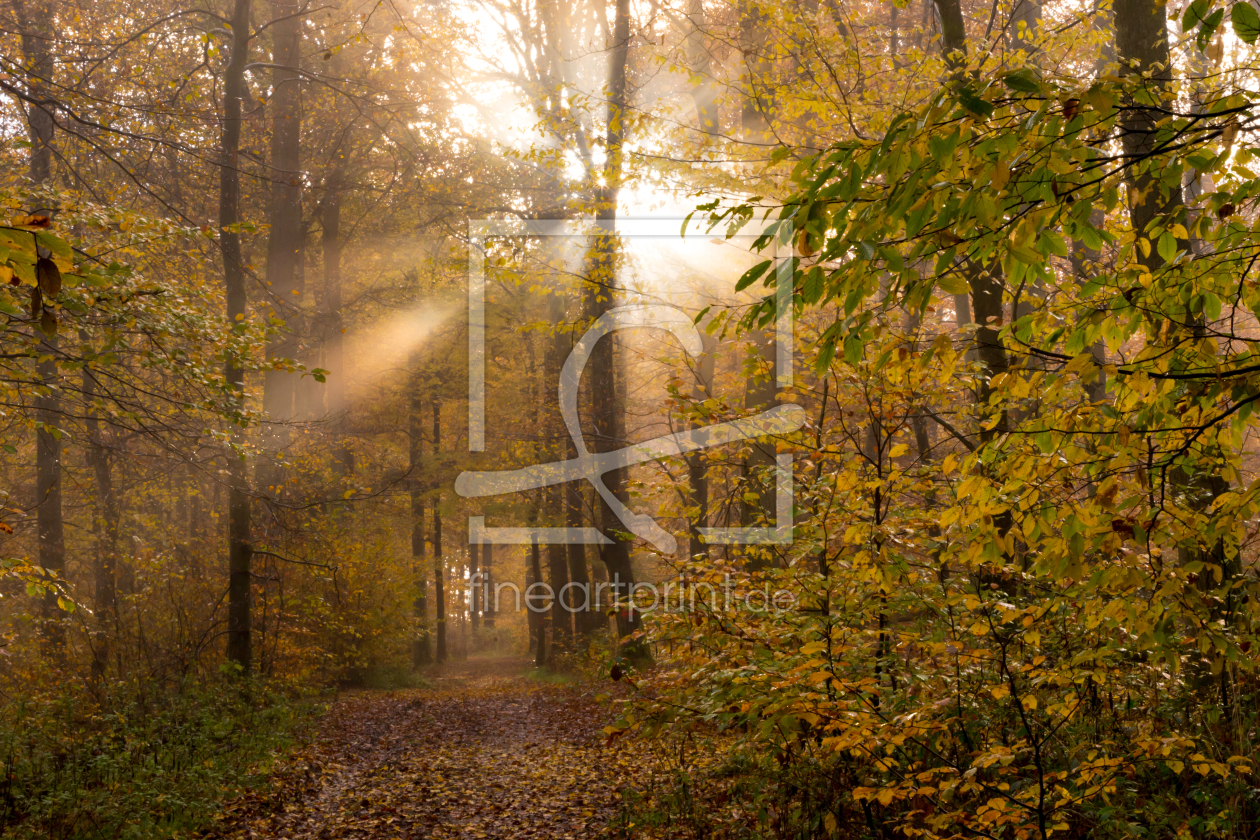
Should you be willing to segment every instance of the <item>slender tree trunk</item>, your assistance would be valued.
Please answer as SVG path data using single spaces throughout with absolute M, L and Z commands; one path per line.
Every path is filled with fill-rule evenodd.
M 440 505 L 441 494 L 434 495 L 433 514 L 434 576 L 434 595 L 436 642 L 435 658 L 438 663 L 447 661 L 447 642 L 445 580 L 445 566 L 442 549 L 442 539 Z M 435 464 L 441 449 L 441 402 L 435 398 L 433 402 L 432 449 Z
M 1042 3 L 1038 0 L 1015 0 L 1007 30 L 1012 47 L 1024 51 L 1032 58 L 1037 49 L 1036 37 L 1040 28 L 1042 16 Z
M 709 510 L 709 486 L 705 453 L 701 450 L 686 454 L 691 503 L 697 510 L 695 518 L 689 525 L 689 557 L 708 556 L 708 548 L 701 538 L 699 528 L 708 526 Z M 693 399 L 702 402 L 712 397 L 713 382 L 715 371 L 715 358 L 716 340 L 702 331 L 703 355 L 697 360 L 695 373 L 696 381 L 693 390 Z M 698 428 L 699 424 L 692 424 L 693 429 Z
M 219 231 L 225 277 L 228 323 L 242 323 L 247 313 L 244 263 L 239 233 L 234 228 L 240 221 L 240 192 L 239 153 L 242 117 L 242 101 L 245 95 L 244 72 L 248 57 L 251 0 L 235 0 L 232 21 L 231 56 L 224 74 L 224 106 L 220 152 L 220 176 Z M 228 452 L 229 583 L 228 602 L 227 659 L 247 675 L 251 667 L 251 581 L 250 506 L 246 463 L 243 455 L 234 450 Z M 226 383 L 238 392 L 237 401 L 244 401 L 244 371 L 242 360 L 230 357 L 226 365 Z M 232 425 L 231 436 L 234 445 L 243 443 L 242 427 Z
M 472 646 L 475 646 L 476 636 L 480 628 L 481 608 L 481 601 L 480 596 L 481 590 L 479 577 L 480 571 L 480 546 L 477 542 L 469 541 L 469 616 Z
M 543 582 L 539 544 L 534 539 L 530 545 L 529 568 L 529 579 L 526 594 L 526 605 L 528 612 L 527 618 L 532 629 L 535 642 L 535 665 L 539 668 L 545 668 L 547 663 L 547 649 L 546 614 L 542 611 L 534 608 L 529 594 L 533 584 Z
M 488 630 L 494 629 L 497 604 L 495 594 L 492 564 L 493 554 L 493 543 L 483 543 L 482 548 L 482 565 L 484 573 L 482 581 L 482 588 L 484 595 L 484 627 Z
M 272 26 L 273 40 L 272 97 L 267 107 L 272 120 L 269 158 L 271 185 L 268 218 L 270 226 L 266 272 L 266 284 L 274 316 L 284 321 L 283 331 L 268 341 L 267 354 L 270 363 L 264 375 L 264 408 L 269 422 L 265 456 L 260 472 L 260 490 L 274 497 L 281 494 L 284 473 L 276 461 L 289 443 L 289 425 L 295 417 L 296 377 L 292 372 L 276 368 L 275 360 L 295 358 L 301 323 L 299 270 L 302 242 L 302 204 L 300 147 L 301 133 L 301 80 L 297 69 L 300 61 L 302 19 L 297 0 L 278 0 L 274 5 L 276 20 Z
M 965 25 L 959 0 L 934 0 L 937 8 L 941 29 L 941 50 L 952 75 L 957 76 L 966 65 L 967 49 L 967 41 Z
M 547 561 L 550 587 L 553 595 L 549 611 L 549 623 L 551 630 L 551 653 L 548 663 L 555 667 L 560 656 L 572 649 L 573 635 L 573 616 L 560 596 L 569 581 L 569 547 L 563 544 L 548 544 L 547 549 Z M 544 382 L 559 382 L 562 361 L 571 349 L 568 333 L 557 327 L 564 322 L 567 302 L 562 289 L 552 289 L 549 304 L 550 323 L 556 327 L 544 353 Z M 555 522 L 565 516 L 565 487 L 557 485 L 543 490 L 549 520 Z M 546 424 L 546 437 L 555 443 L 549 444 L 557 460 L 561 459 L 564 446 L 557 443 L 565 437 L 558 415 L 553 415 Z
M 564 590 L 569 581 L 568 547 L 561 544 L 550 544 L 547 551 L 549 580 L 553 595 L 549 612 L 552 636 L 550 664 L 556 668 L 558 658 L 573 649 L 573 615 L 566 600 L 573 592 Z M 564 487 L 555 486 L 547 489 L 546 494 L 550 518 L 557 519 L 562 515 Z M 566 598 L 560 597 L 563 590 Z
M 756 144 L 765 144 L 771 142 L 770 133 L 771 81 L 768 77 L 772 66 L 766 54 L 767 38 L 765 15 L 755 2 L 744 2 L 739 9 L 739 46 L 744 62 L 744 89 L 742 99 L 741 124 L 744 142 Z
M 1113 4 L 1118 56 L 1122 74 L 1151 73 L 1147 86 L 1153 89 L 1154 104 L 1146 106 L 1128 102 L 1122 116 L 1122 145 L 1131 162 L 1128 171 L 1129 212 L 1135 235 L 1144 238 L 1151 223 L 1166 215 L 1176 214 L 1185 203 L 1181 188 L 1165 189 L 1160 183 L 1159 163 L 1154 160 L 1156 130 L 1172 94 L 1170 87 L 1172 76 L 1165 6 L 1152 0 L 1118 0 Z M 1218 474 L 1178 468 L 1169 472 L 1169 479 L 1189 501 L 1189 506 L 1200 512 L 1207 510 L 1216 498 L 1228 490 L 1228 482 Z M 1190 543 L 1179 546 L 1178 553 L 1181 564 L 1197 561 L 1221 567 L 1223 581 L 1231 575 L 1232 569 L 1223 541 L 1206 546 Z M 1148 252 L 1135 248 L 1138 261 L 1153 273 L 1164 268 L 1164 262 L 1153 242 Z M 1170 343 L 1177 343 L 1185 339 L 1184 330 L 1170 331 Z M 1189 325 L 1190 332 L 1203 333 L 1202 319 L 1197 319 Z
M 601 230 L 595 237 L 585 301 L 585 315 L 592 322 L 616 306 L 617 280 L 615 227 L 620 186 L 623 174 L 623 150 L 628 112 L 627 70 L 630 33 L 630 0 L 617 0 L 610 53 L 609 106 L 604 183 L 597 196 L 596 218 Z M 601 451 L 621 447 L 624 439 L 624 406 L 618 398 L 613 337 L 609 336 L 599 342 L 592 354 L 590 364 L 595 446 Z M 611 590 L 618 599 L 626 600 L 633 590 L 633 574 L 628 543 L 620 534 L 625 528 L 610 507 L 600 498 L 600 526 L 612 544 L 601 546 L 601 557 L 613 579 Z M 605 484 L 616 497 L 624 499 L 628 475 L 626 468 L 606 473 Z M 632 608 L 619 611 L 618 630 L 624 637 L 638 630 L 641 621 Z
M 325 194 L 322 205 L 323 292 L 321 320 L 324 367 L 329 373 L 325 389 L 327 412 L 333 419 L 334 449 L 334 472 L 344 479 L 353 472 L 353 455 L 345 439 L 346 385 L 347 376 L 343 350 L 342 278 L 341 274 L 342 241 L 340 228 L 343 194 L 344 167 L 338 158 L 325 181 Z
M 999 337 L 1003 314 L 1004 279 L 997 267 L 988 268 L 968 262 L 962 268 L 970 286 L 970 310 L 976 324 L 975 339 L 976 356 L 985 368 L 979 391 L 979 404 L 987 405 L 992 392 L 991 381 L 1010 367 L 1005 348 Z M 959 0 L 935 0 L 941 23 L 941 50 L 954 81 L 959 80 L 966 65 L 967 50 L 966 31 Z M 991 440 L 1007 432 L 1007 418 L 1004 411 L 996 426 L 982 433 L 982 440 Z M 962 323 L 962 312 L 959 306 L 959 322 Z
M 95 642 L 92 646 L 92 661 L 91 672 L 94 679 L 102 677 L 107 669 L 113 637 L 117 629 L 116 564 L 119 518 L 119 507 L 112 474 L 109 452 L 104 442 L 99 420 L 91 403 L 96 393 L 96 381 L 91 371 L 85 367 L 82 374 L 83 394 L 89 404 L 86 422 L 89 448 L 87 458 L 94 480 L 94 531 L 96 538 L 94 562 L 94 587 L 93 608 L 95 623 Z
M 38 555 L 40 566 L 59 579 L 65 574 L 65 557 L 61 473 L 62 445 L 59 430 L 62 420 L 60 381 L 57 364 L 58 342 L 54 329 L 42 336 L 36 371 L 44 390 L 35 398 L 36 421 L 36 470 Z M 21 42 L 28 73 L 26 79 L 27 92 L 37 103 L 44 99 L 53 80 L 54 66 L 51 43 L 55 34 L 52 5 L 48 0 L 35 0 L 13 4 L 22 30 Z M 30 139 L 29 178 L 35 186 L 44 186 L 51 177 L 53 122 L 50 110 L 44 105 L 27 103 L 27 126 Z M 41 605 L 42 630 L 45 644 L 53 655 L 60 656 L 64 650 L 65 630 L 62 611 L 58 603 L 58 589 L 50 588 Z M 31 208 L 33 213 L 52 213 L 39 206 Z
M 745 503 L 745 517 L 747 524 L 760 527 L 772 527 L 777 513 L 776 498 L 776 449 L 773 438 L 749 441 L 750 448 L 743 465 L 745 477 L 753 499 L 750 504 Z M 745 384 L 744 408 L 749 411 L 768 409 L 778 403 L 775 361 L 775 343 L 771 334 L 755 330 L 751 335 L 755 354 L 761 364 L 761 369 L 754 371 Z M 767 562 L 766 557 L 758 555 L 749 564 L 754 567 L 763 567 Z
M 429 664 L 431 658 L 427 620 L 427 578 L 425 572 L 425 539 L 424 528 L 425 506 L 421 476 L 423 469 L 423 405 L 419 390 L 414 388 L 409 404 L 409 486 L 412 526 L 411 536 L 412 566 L 415 576 L 416 595 L 412 605 L 416 626 L 416 637 L 413 641 L 413 667 L 419 668 Z M 413 372 L 417 369 L 418 361 L 417 354 L 413 354 L 411 368 Z
M 39 562 L 45 571 L 59 580 L 58 585 L 49 589 L 42 602 L 43 635 L 49 653 L 56 658 L 64 654 L 65 638 L 64 614 L 59 605 L 60 580 L 65 574 L 65 558 L 61 463 L 62 459 L 62 443 L 59 429 L 63 420 L 60 395 L 60 377 L 55 357 L 57 350 L 57 336 L 45 334 L 42 338 L 37 373 L 45 391 L 36 397 L 35 404 L 37 425 L 36 456 L 37 488 L 37 519 Z
M 54 64 L 51 46 L 55 34 L 53 10 L 50 0 L 15 0 L 14 7 L 21 30 L 21 44 L 29 71 L 26 80 L 27 92 L 34 101 L 41 102 L 48 94 L 48 90 L 53 80 Z M 34 184 L 42 186 L 51 178 L 52 146 L 54 123 L 51 111 L 45 105 L 26 103 L 27 119 L 31 148 L 29 164 L 29 177 Z
M 706 19 L 703 0 L 687 0 L 685 42 L 687 62 L 692 76 L 690 94 L 696 111 L 698 127 L 706 139 L 720 136 L 722 130 L 719 109 L 717 105 L 715 88 L 712 77 L 711 54 L 704 42 Z
M 1117 0 L 1113 3 L 1117 50 L 1122 73 L 1129 75 L 1153 72 L 1149 85 L 1153 87 L 1157 102 L 1166 103 L 1170 95 L 1171 70 L 1165 5 L 1154 0 Z M 1129 204 L 1133 230 L 1141 237 L 1157 214 L 1168 211 L 1183 204 L 1181 192 L 1178 188 L 1167 194 L 1157 186 L 1158 173 L 1142 163 L 1153 153 L 1155 136 L 1162 109 L 1158 106 L 1142 107 L 1130 103 L 1123 112 L 1121 141 L 1126 154 L 1140 163 L 1129 168 Z M 1163 260 L 1153 246 L 1147 256 L 1138 249 L 1138 260 L 1153 271 L 1163 266 Z
M 602 614 L 593 608 L 590 576 L 587 565 L 586 546 L 578 543 L 567 544 L 568 578 L 575 585 L 569 591 L 567 601 L 577 633 L 586 639 L 600 626 Z M 581 488 L 577 482 L 569 482 L 564 486 L 565 502 L 565 524 L 572 529 L 582 525 L 582 503 Z M 576 451 L 570 439 L 568 446 L 568 458 L 576 457 Z

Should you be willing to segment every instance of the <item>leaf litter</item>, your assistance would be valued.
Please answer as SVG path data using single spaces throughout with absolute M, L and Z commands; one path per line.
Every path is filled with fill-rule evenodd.
M 635 772 L 633 756 L 609 743 L 602 730 L 611 712 L 582 687 L 540 683 L 524 677 L 529 663 L 517 660 L 475 660 L 446 666 L 432 681 L 432 688 L 344 692 L 336 699 L 315 742 L 290 757 L 270 790 L 250 793 L 228 804 L 205 836 L 230 840 L 412 840 L 416 838 L 592 838 L 603 834 Z

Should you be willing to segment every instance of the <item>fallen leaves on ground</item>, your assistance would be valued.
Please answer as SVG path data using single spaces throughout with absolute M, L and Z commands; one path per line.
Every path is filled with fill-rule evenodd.
M 498 661 L 451 666 L 433 680 L 434 688 L 342 694 L 330 712 L 320 741 L 294 756 L 271 793 L 245 796 L 227 807 L 209 836 L 231 838 L 410 840 L 416 838 L 590 838 L 600 833 L 615 812 L 621 790 L 633 779 L 633 758 L 607 744 L 601 730 L 610 713 L 579 687 L 535 683 L 523 677 L 528 663 Z

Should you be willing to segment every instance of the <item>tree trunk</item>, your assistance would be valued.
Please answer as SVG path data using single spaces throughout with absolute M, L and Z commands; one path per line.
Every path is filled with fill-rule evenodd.
M 42 624 L 44 640 L 50 655 L 58 658 L 64 653 L 65 639 L 64 614 L 59 605 L 61 580 L 65 572 L 65 557 L 61 467 L 62 445 L 58 428 L 61 422 L 60 377 L 55 359 L 57 340 L 55 335 L 43 335 L 40 351 L 41 359 L 37 364 L 38 376 L 47 393 L 36 396 L 35 405 L 37 428 L 36 464 L 37 478 L 37 520 L 39 561 L 42 568 L 57 579 L 57 584 L 49 588 L 42 602 Z
M 1155 152 L 1155 135 L 1163 111 L 1169 106 L 1171 75 L 1165 6 L 1150 0 L 1118 0 L 1113 5 L 1119 63 L 1123 74 L 1153 73 L 1146 85 L 1154 87 L 1154 103 L 1148 106 L 1128 102 L 1122 116 L 1122 146 L 1129 159 L 1127 174 L 1130 216 L 1135 235 L 1143 238 L 1152 222 L 1168 214 L 1176 214 L 1185 202 L 1180 186 L 1166 190 L 1160 183 L 1158 163 L 1151 160 Z M 1177 468 L 1169 472 L 1169 480 L 1189 501 L 1189 506 L 1198 511 L 1206 511 L 1216 498 L 1228 490 L 1228 482 L 1218 474 Z M 1197 561 L 1220 566 L 1223 581 L 1231 576 L 1231 563 L 1227 557 L 1224 543 L 1219 539 L 1212 545 L 1183 544 L 1177 548 L 1181 564 Z M 1148 253 L 1136 248 L 1137 260 L 1154 274 L 1166 265 L 1152 241 Z M 1202 319 L 1196 319 L 1188 326 L 1191 331 L 1202 332 Z M 1183 338 L 1172 337 L 1169 344 L 1177 345 Z
M 696 111 L 698 128 L 707 140 L 721 135 L 720 111 L 717 105 L 715 88 L 712 77 L 711 56 L 704 42 L 706 20 L 703 0 L 687 0 L 686 14 L 687 20 L 685 38 L 686 56 L 692 79 L 690 94 Z
M 1042 20 L 1042 3 L 1038 0 L 1015 0 L 1007 30 L 1011 45 L 1015 49 L 1024 51 L 1030 57 L 1030 63 L 1034 62 L 1037 49 L 1035 41 Z
M 743 83 L 745 87 L 742 98 L 741 125 L 744 141 L 753 144 L 766 144 L 770 142 L 770 96 L 771 84 L 767 78 L 771 69 L 771 63 L 766 55 L 767 39 L 765 15 L 755 2 L 745 2 L 739 10 L 739 48 L 743 57 L 745 73 Z
M 988 268 L 968 262 L 961 266 L 970 286 L 970 309 L 976 325 L 974 348 L 977 357 L 985 369 L 980 385 L 978 402 L 983 406 L 988 404 L 992 379 L 1007 370 L 1009 366 L 1006 350 L 999 337 L 1000 326 L 1003 318 L 1003 294 L 1005 287 L 1004 279 L 996 268 Z M 959 0 L 935 0 L 941 23 L 941 51 L 953 79 L 958 81 L 966 64 L 967 48 L 965 24 Z M 1005 411 L 996 426 L 982 433 L 982 440 L 994 439 L 1007 431 L 1007 419 Z M 961 307 L 956 300 L 959 324 L 963 322 Z
M 549 580 L 552 592 L 552 598 L 549 612 L 552 637 L 550 663 L 553 668 L 558 665 L 557 658 L 573 650 L 573 615 L 566 600 L 573 592 L 565 589 L 569 581 L 569 567 L 568 546 L 561 544 L 550 544 L 547 551 Z M 557 519 L 562 515 L 564 487 L 554 486 L 546 490 L 547 502 L 550 518 Z M 563 591 L 566 598 L 560 597 Z
M 569 547 L 563 544 L 548 544 L 547 549 L 548 573 L 552 596 L 549 612 L 549 624 L 552 632 L 550 664 L 555 668 L 557 658 L 572 649 L 573 633 L 573 616 L 561 595 L 569 581 Z M 544 382 L 558 382 L 563 361 L 571 348 L 568 333 L 558 327 L 564 322 L 567 302 L 562 289 L 552 289 L 549 304 L 549 321 L 555 328 L 544 354 Z M 566 488 L 560 484 L 543 490 L 549 520 L 554 523 L 565 516 Z M 553 415 L 547 425 L 546 434 L 548 439 L 557 442 L 553 445 L 555 460 L 562 460 L 564 447 L 559 442 L 565 438 L 559 418 Z
M 577 633 L 586 639 L 601 625 L 602 614 L 593 608 L 590 576 L 587 565 L 586 546 L 578 543 L 567 544 L 568 578 L 573 585 L 568 594 L 567 603 Z M 565 500 L 565 525 L 573 529 L 582 525 L 582 501 L 581 488 L 578 482 L 569 482 L 564 486 Z M 571 440 L 568 444 L 568 458 L 576 457 L 576 450 Z
M 300 159 L 301 121 L 301 84 L 297 67 L 300 61 L 302 19 L 296 0 L 279 0 L 274 5 L 277 19 L 273 25 L 272 97 L 268 105 L 272 120 L 269 158 L 271 185 L 268 218 L 270 226 L 266 272 L 266 284 L 275 317 L 284 321 L 283 331 L 268 341 L 267 356 L 269 361 L 296 357 L 297 335 L 301 329 L 299 267 L 302 238 L 302 201 Z M 273 364 L 267 368 L 264 378 L 264 410 L 268 416 L 268 436 L 259 489 L 273 497 L 281 495 L 283 472 L 276 461 L 289 443 L 289 425 L 295 416 L 296 380 L 292 372 L 276 369 Z
M 619 192 L 623 171 L 623 151 L 628 100 L 626 75 L 630 34 L 630 0 L 617 0 L 610 58 L 609 97 L 609 116 L 605 147 L 607 156 L 604 168 L 604 184 L 597 194 L 596 219 L 601 229 L 595 237 L 586 292 L 585 317 L 592 322 L 616 306 L 617 278 L 615 233 Z M 596 345 L 590 359 L 592 411 L 596 452 L 619 448 L 624 441 L 624 406 L 618 398 L 613 337 L 608 336 Z M 625 526 L 602 498 L 599 503 L 600 525 L 611 544 L 601 546 L 601 557 L 612 577 L 612 592 L 617 599 L 626 600 L 633 589 L 633 575 L 628 542 L 620 535 Z M 606 473 L 605 485 L 617 498 L 624 498 L 628 474 L 625 468 Z M 619 611 L 618 629 L 623 637 L 639 630 L 638 614 L 630 608 Z
M 59 375 L 56 361 L 58 342 L 55 333 L 42 334 L 36 373 L 46 392 L 38 394 L 34 403 L 36 415 L 36 487 L 38 556 L 41 567 L 60 580 L 65 572 L 64 526 L 61 485 L 62 442 L 56 430 L 62 419 Z M 53 79 L 54 65 L 50 44 L 54 35 L 53 10 L 48 0 L 14 3 L 14 9 L 22 29 L 21 42 L 26 64 L 29 68 L 25 84 L 32 100 L 43 100 Z M 29 177 L 35 186 L 44 186 L 51 176 L 53 121 L 51 113 L 44 105 L 27 104 L 27 126 L 30 139 Z M 50 587 L 41 604 L 42 634 L 50 653 L 58 657 L 64 652 L 65 630 L 62 612 L 58 603 L 58 587 Z M 52 212 L 35 205 L 31 213 Z
M 44 99 L 53 80 L 54 66 L 51 44 L 55 34 L 53 12 L 50 0 L 17 0 L 13 6 L 22 30 L 21 39 L 22 49 L 29 69 L 26 81 L 27 91 L 32 100 L 39 102 Z M 29 162 L 29 176 L 32 182 L 41 187 L 51 178 L 52 149 L 51 144 L 54 131 L 54 123 L 51 111 L 46 106 L 27 103 L 27 126 L 31 144 L 31 154 Z
M 1121 139 L 1124 150 L 1130 159 L 1129 198 L 1131 220 L 1135 234 L 1142 236 L 1155 216 L 1179 206 L 1183 201 L 1179 188 L 1164 197 L 1157 185 L 1157 174 L 1142 164 L 1153 152 L 1156 127 L 1160 117 L 1160 103 L 1167 104 L 1171 78 L 1170 59 L 1165 6 L 1152 0 L 1117 0 L 1113 3 L 1117 50 L 1122 73 L 1126 75 L 1140 74 L 1144 71 L 1155 71 L 1149 82 L 1155 89 L 1157 104 L 1150 107 L 1138 107 L 1131 103 L 1123 110 Z M 1148 254 L 1137 251 L 1139 261 L 1153 272 L 1162 266 L 1163 261 L 1153 246 Z
M 323 286 L 321 319 L 322 333 L 323 366 L 329 373 L 325 389 L 327 414 L 333 418 L 334 450 L 334 473 L 342 479 L 353 473 L 353 456 L 345 440 L 346 378 L 343 349 L 342 282 L 341 270 L 342 244 L 340 227 L 343 193 L 344 168 L 339 158 L 326 178 L 322 212 Z
M 694 521 L 689 523 L 689 557 L 694 560 L 698 556 L 708 557 L 708 548 L 701 538 L 699 528 L 708 526 L 709 509 L 709 490 L 706 459 L 703 450 L 688 453 L 684 458 L 687 463 L 691 505 L 698 509 Z M 711 398 L 715 371 L 715 357 L 716 341 L 705 331 L 701 335 L 704 351 L 696 364 L 696 382 L 693 388 L 693 399 L 700 402 Z M 699 428 L 698 424 L 692 424 L 692 429 Z
M 477 542 L 469 541 L 469 617 L 471 636 L 471 646 L 475 646 L 476 636 L 480 628 L 481 599 L 480 594 L 480 546 Z
M 433 508 L 434 585 L 434 595 L 436 642 L 435 658 L 438 663 L 444 663 L 447 658 L 447 642 L 445 584 L 445 569 L 442 548 L 442 539 L 440 505 L 441 497 L 439 493 L 434 495 Z M 441 448 L 441 402 L 435 398 L 433 402 L 432 445 L 433 460 L 436 465 Z
M 242 323 L 246 315 L 245 272 L 239 233 L 233 227 L 240 222 L 240 148 L 242 100 L 245 94 L 244 71 L 248 57 L 251 0 L 235 0 L 232 22 L 231 56 L 224 74 L 224 105 L 220 152 L 219 231 L 225 278 L 227 319 L 230 324 Z M 251 667 L 251 581 L 250 506 L 245 458 L 237 450 L 228 451 L 229 584 L 228 603 L 227 658 L 247 676 Z M 238 401 L 244 401 L 244 370 L 241 360 L 230 357 L 226 364 L 226 381 L 236 391 Z M 237 446 L 244 441 L 241 427 L 233 425 L 230 438 Z
M 757 527 L 773 527 L 777 511 L 776 498 L 776 447 L 773 439 L 749 440 L 750 448 L 743 465 L 747 486 L 754 498 L 751 504 L 744 503 L 746 524 Z M 766 410 L 778 403 L 775 361 L 775 344 L 772 334 L 760 331 L 750 333 L 755 355 L 761 364 L 745 383 L 744 407 L 747 411 Z M 749 564 L 753 567 L 764 567 L 767 563 L 766 556 L 755 556 Z
M 543 611 L 534 608 L 530 593 L 534 584 L 543 582 L 540 553 L 540 547 L 536 540 L 532 540 L 530 548 L 530 562 L 525 600 L 527 611 L 527 618 L 535 644 L 535 664 L 537 668 L 545 668 L 547 661 L 547 648 L 546 615 Z
M 112 475 L 109 452 L 104 442 L 99 420 L 91 403 L 97 391 L 95 377 L 86 366 L 82 372 L 83 394 L 89 406 L 86 422 L 89 448 L 87 458 L 94 480 L 93 530 L 96 538 L 94 562 L 94 586 L 93 609 L 96 624 L 93 644 L 91 673 L 94 679 L 100 679 L 107 669 L 113 635 L 117 632 L 116 561 L 119 520 L 119 506 Z
M 952 76 L 957 77 L 966 65 L 967 49 L 967 42 L 965 24 L 962 14 L 960 0 L 934 0 L 938 11 L 941 30 L 941 51 Z
M 416 595 L 412 605 L 417 630 L 412 652 L 413 667 L 418 668 L 429 664 L 431 658 L 427 620 L 427 578 L 424 571 L 425 553 L 425 538 L 424 529 L 425 507 L 421 477 L 423 469 L 423 454 L 422 450 L 423 428 L 422 402 L 418 389 L 414 389 L 409 405 L 409 486 L 412 526 L 411 536 L 412 566 L 415 576 Z M 418 364 L 417 354 L 413 353 L 411 368 L 414 374 Z
M 488 630 L 494 629 L 497 604 L 497 599 L 495 595 L 492 571 L 493 543 L 483 543 L 482 548 L 482 565 L 484 573 L 482 584 L 484 595 L 483 617 L 484 627 Z

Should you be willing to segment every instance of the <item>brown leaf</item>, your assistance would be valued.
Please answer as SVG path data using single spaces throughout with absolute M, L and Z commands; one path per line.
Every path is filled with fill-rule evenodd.
M 40 328 L 47 336 L 51 337 L 57 335 L 58 324 L 57 317 L 53 310 L 45 308 L 42 311 Z
M 800 254 L 805 257 L 812 257 L 818 250 L 815 243 L 806 230 L 803 229 L 798 232 L 797 239 L 797 249 Z
M 31 319 L 33 320 L 39 317 L 43 307 L 41 289 L 37 286 L 32 288 L 31 292 L 30 305 Z
M 62 277 L 59 269 L 51 259 L 45 258 L 39 258 L 36 265 L 36 272 L 38 284 L 44 295 L 51 299 L 57 296 L 62 288 Z

